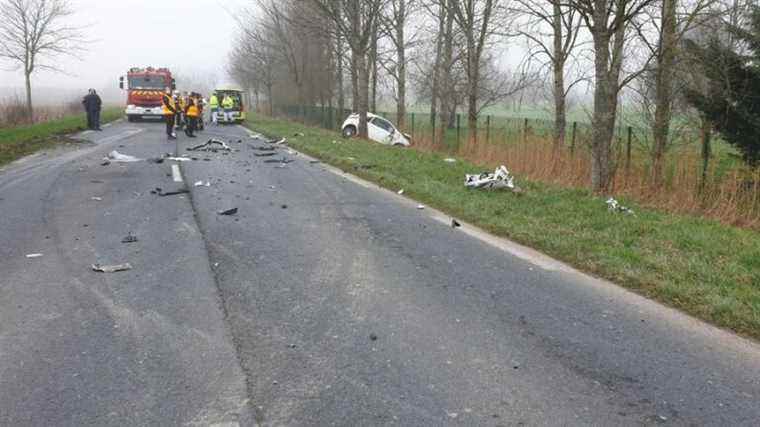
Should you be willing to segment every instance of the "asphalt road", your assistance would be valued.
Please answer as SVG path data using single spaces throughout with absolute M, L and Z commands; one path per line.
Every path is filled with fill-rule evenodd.
M 101 133 L 85 135 L 93 142 L 26 159 L 0 172 L 0 425 L 408 425 L 757 425 L 760 418 L 760 346 L 503 241 L 466 226 L 453 230 L 446 217 L 430 209 L 418 210 L 414 202 L 346 176 L 283 147 L 270 157 L 256 157 L 268 143 L 250 138 L 241 127 L 212 128 L 193 141 L 182 137 L 176 145 L 163 140 L 161 123 L 118 123 Z M 100 165 L 103 155 L 114 150 L 146 159 L 168 151 L 197 157 L 197 161 Z M 229 142 L 233 152 L 199 153 L 185 150 L 213 134 Z M 132 270 L 115 273 L 94 273 L 90 265 L 130 262 Z M 186 186 L 192 193 L 161 197 L 149 192 L 156 187 L 169 191 Z M 183 182 L 174 182 L 171 165 L 179 165 Z M 130 232 L 139 238 L 135 243 L 120 243 Z M 238 207 L 237 215 L 223 216 L 217 212 Z M 273 159 L 294 160 L 286 164 L 264 162 Z

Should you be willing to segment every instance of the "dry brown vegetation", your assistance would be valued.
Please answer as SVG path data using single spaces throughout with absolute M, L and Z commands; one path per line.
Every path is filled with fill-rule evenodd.
M 0 99 L 0 127 L 9 127 L 39 123 L 62 118 L 66 116 L 83 112 L 83 108 L 79 99 L 75 99 L 69 102 L 54 106 L 37 106 L 34 110 L 33 118 L 30 120 L 28 116 L 28 110 L 24 101 L 19 96 L 13 96 L 4 99 Z
M 625 154 L 622 146 L 615 151 L 617 156 L 610 194 L 616 197 L 627 197 L 645 206 L 675 213 L 704 216 L 728 224 L 759 230 L 760 226 L 760 171 L 747 169 L 738 161 L 726 170 L 721 170 L 721 162 L 712 162 L 708 170 L 706 182 L 702 183 L 700 155 L 691 146 L 669 152 L 667 156 L 664 187 L 657 191 L 652 191 L 650 167 L 645 153 L 637 152 L 633 155 L 629 167 L 625 166 Z M 453 149 L 433 142 L 429 133 L 419 132 L 414 135 L 414 148 L 424 151 L 446 152 L 490 168 L 503 164 L 516 174 L 528 179 L 573 188 L 589 188 L 590 180 L 591 157 L 586 142 L 581 142 L 575 150 L 564 147 L 555 152 L 551 136 L 526 135 L 515 138 L 513 134 L 505 134 L 498 130 L 492 130 L 491 142 L 486 142 L 485 132 L 481 134 L 475 144 L 468 138 L 461 138 L 461 143 Z

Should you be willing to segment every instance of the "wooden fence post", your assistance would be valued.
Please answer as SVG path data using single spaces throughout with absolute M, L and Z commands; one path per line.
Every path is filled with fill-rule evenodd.
M 571 155 L 574 154 L 575 147 L 576 143 L 577 123 L 574 120 L 572 128 L 571 145 L 570 149 L 571 153 Z

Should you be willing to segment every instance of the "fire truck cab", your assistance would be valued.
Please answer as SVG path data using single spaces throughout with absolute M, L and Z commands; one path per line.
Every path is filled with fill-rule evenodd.
M 168 86 L 175 90 L 176 85 L 170 70 L 166 68 L 158 68 L 156 69 L 151 67 L 143 68 L 134 67 L 129 70 L 126 77 L 126 82 L 124 76 L 119 77 L 119 87 L 124 90 L 127 90 L 127 104 L 125 112 L 129 121 L 134 121 L 145 118 L 163 118 L 162 109 L 162 97 L 165 90 Z

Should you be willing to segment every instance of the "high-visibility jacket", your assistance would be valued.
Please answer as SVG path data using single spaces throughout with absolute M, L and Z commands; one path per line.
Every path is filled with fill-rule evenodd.
M 232 109 L 234 106 L 234 102 L 232 98 L 230 97 L 225 97 L 222 102 L 222 107 L 225 109 Z
M 218 99 L 216 95 L 212 95 L 209 101 L 209 105 L 212 110 L 215 109 L 217 109 L 219 107 L 219 103 Z
M 172 115 L 176 114 L 176 105 L 173 99 L 170 95 L 164 94 L 162 98 L 162 109 L 163 115 Z
M 180 108 L 183 112 L 184 111 L 187 105 L 187 98 L 183 97 L 179 97 L 179 102 Z
M 199 116 L 199 112 L 198 108 L 195 104 L 191 102 L 187 107 L 185 111 L 186 115 L 189 117 L 197 117 Z

